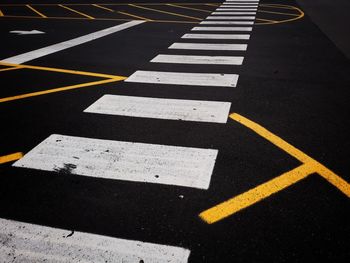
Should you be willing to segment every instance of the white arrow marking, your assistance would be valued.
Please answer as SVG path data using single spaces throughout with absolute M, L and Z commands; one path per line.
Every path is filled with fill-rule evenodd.
M 37 34 L 44 34 L 46 33 L 41 31 L 35 30 L 28 31 L 20 30 L 13 30 L 15 31 L 10 31 L 10 33 L 19 34 L 17 35 L 22 35 Z

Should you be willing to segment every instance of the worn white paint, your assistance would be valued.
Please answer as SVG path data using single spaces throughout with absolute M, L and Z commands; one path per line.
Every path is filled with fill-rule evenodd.
M 18 167 L 30 168 L 49 171 L 55 171 L 59 174 L 73 174 L 85 176 L 120 180 L 174 185 L 204 189 L 208 189 L 217 154 L 217 150 L 151 144 L 117 141 L 87 138 L 59 135 L 53 134 L 33 149 L 22 158 L 12 165 Z
M 225 4 L 218 6 L 221 8 L 226 7 L 245 8 L 258 8 L 258 5 L 252 4 Z
M 213 12 L 210 14 L 215 15 L 256 15 L 256 12 L 247 12 L 249 11 L 245 12 L 225 12 L 222 11 L 218 12 Z
M 252 27 L 208 27 L 198 26 L 200 27 L 195 27 L 190 30 L 192 31 L 252 31 Z
M 45 32 L 37 30 L 12 30 L 14 31 L 10 31 L 10 33 L 21 35 L 26 35 L 41 34 L 45 34 Z
M 208 56 L 186 55 L 166 55 L 160 54 L 155 57 L 155 58 L 151 60 L 151 62 L 164 63 L 190 64 L 216 65 L 242 65 L 243 61 L 243 57 L 241 56 Z
M 249 34 L 186 34 L 181 37 L 184 39 L 215 39 L 240 40 L 249 40 L 250 36 Z
M 0 62 L 10 63 L 15 64 L 21 64 L 41 57 L 57 52 L 91 41 L 111 34 L 120 31 L 140 24 L 146 22 L 144 21 L 135 20 L 133 21 L 127 22 L 119 25 L 108 28 L 73 39 L 49 46 L 32 51 L 28 52 L 1 60 Z
M 222 123 L 226 123 L 230 109 L 231 103 L 227 102 L 191 100 L 167 99 L 160 98 L 140 97 L 113 95 L 105 95 L 98 100 L 86 109 L 84 112 L 92 113 L 116 115 L 134 117 L 152 118 L 159 119 L 176 120 L 201 122 Z
M 116 238 L 94 234 L 50 227 L 4 219 L 0 219 L 0 262 L 7 262 L 62 262 L 79 263 L 77 262 L 92 263 L 102 262 L 119 263 L 147 262 L 158 263 L 185 263 L 189 260 L 190 250 L 179 247 Z
M 142 71 L 138 70 L 128 78 L 124 81 L 129 82 L 148 83 L 157 84 L 169 84 L 178 85 L 201 86 L 205 86 L 228 87 L 236 87 L 238 79 L 238 74 L 228 74 L 206 73 L 194 73 L 172 72 L 150 71 Z
M 255 18 L 255 16 L 209 16 L 205 19 L 214 20 L 254 20 Z
M 220 7 L 215 10 L 217 11 L 257 11 L 257 8 L 237 8 L 225 7 L 221 7 L 220 9 Z
M 200 24 L 211 25 L 253 25 L 254 23 L 254 21 L 203 21 L 201 22 L 200 23 Z
M 247 44 L 231 44 L 203 43 L 174 43 L 168 48 L 171 49 L 176 49 L 195 50 L 213 50 L 232 51 L 245 51 L 247 48 Z

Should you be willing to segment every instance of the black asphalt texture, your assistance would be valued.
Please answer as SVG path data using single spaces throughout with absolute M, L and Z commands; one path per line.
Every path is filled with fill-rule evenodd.
M 181 42 L 181 37 L 197 24 L 148 22 L 108 36 L 25 63 L 31 65 L 112 74 L 128 77 L 137 70 L 157 70 L 187 72 L 236 73 L 240 74 L 237 88 L 198 87 L 117 82 L 0 103 L 0 120 L 1 126 L 0 157 L 15 152 L 27 153 L 51 134 L 56 134 L 113 140 L 215 149 L 219 151 L 209 189 L 205 190 L 174 186 L 103 179 L 12 167 L 10 163 L 0 164 L 0 217 L 42 225 L 115 237 L 183 247 L 191 250 L 189 262 L 316 262 L 322 260 L 326 262 L 346 262 L 350 255 L 350 199 L 316 173 L 292 186 L 215 224 L 206 224 L 197 216 L 203 211 L 297 167 L 300 162 L 244 126 L 230 119 L 226 124 L 220 124 L 137 118 L 84 113 L 85 109 L 105 94 L 125 95 L 164 98 L 225 101 L 233 102 L 230 110 L 258 123 L 315 159 L 350 183 L 350 130 L 349 111 L 350 65 L 348 59 L 305 13 L 305 17 L 291 22 L 254 26 L 242 66 L 215 66 L 150 63 L 151 59 L 160 54 L 180 54 L 167 48 L 174 42 Z M 93 20 L 12 18 L 0 17 L 1 59 L 64 41 L 122 23 L 123 21 Z M 100 78 L 27 69 L 0 72 L 0 98 L 102 79 Z M 41 35 L 14 35 L 8 31 L 34 29 L 47 32 Z M 260 4 L 271 3 L 298 6 L 295 1 L 261 0 Z M 239 55 L 241 52 L 224 52 L 206 51 L 210 55 Z M 181 51 L 181 54 L 204 54 L 203 51 Z M 191 15 L 191 10 L 182 10 L 183 14 Z M 217 3 L 222 1 L 190 1 Z M 205 6 L 210 12 L 215 6 Z M 83 3 L 102 3 L 102 0 Z M 13 4 L 22 1 L 7 1 Z

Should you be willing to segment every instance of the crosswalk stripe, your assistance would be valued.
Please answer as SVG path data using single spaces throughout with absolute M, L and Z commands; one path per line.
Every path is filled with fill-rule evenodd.
M 258 8 L 258 5 L 220 5 L 219 8 Z
M 92 113 L 116 115 L 122 116 L 137 117 L 161 119 L 189 121 L 205 122 L 218 123 L 226 123 L 230 109 L 231 103 L 227 102 L 191 100 L 167 99 L 160 98 L 140 97 L 113 95 L 105 95 L 98 100 L 86 109 L 84 112 Z
M 224 39 L 245 40 L 249 40 L 250 36 L 249 34 L 186 34 L 181 37 L 184 39 Z
M 187 263 L 190 254 L 190 250 L 184 248 L 138 241 L 122 239 L 99 235 L 50 227 L 4 219 L 0 219 L 0 252 L 1 262 L 70 262 L 74 263 L 83 262 L 157 262 L 164 263 L 168 262 L 177 263 Z
M 194 31 L 252 31 L 252 27 L 195 27 L 190 30 Z
M 230 44 L 202 43 L 174 43 L 168 48 L 171 49 L 178 49 L 197 50 L 213 50 L 232 51 L 245 51 L 247 48 L 247 44 Z
M 256 12 L 213 12 L 210 14 L 215 15 L 256 15 Z
M 236 87 L 238 79 L 238 74 L 227 74 L 205 73 L 195 73 L 173 72 L 151 71 L 144 71 L 138 70 L 129 77 L 125 82 L 150 83 L 155 84 L 169 84 L 178 85 L 201 86 L 228 87 Z
M 214 25 L 254 25 L 254 21 L 204 21 L 200 22 L 201 26 L 202 24 L 206 25 L 205 24 L 209 25 L 207 24 Z
M 232 7 L 224 8 L 220 7 L 215 10 L 217 11 L 257 11 L 257 8 L 230 8 Z
M 214 65 L 242 65 L 243 61 L 243 57 L 241 56 L 206 56 L 184 55 L 166 55 L 160 54 L 155 57 L 155 58 L 151 60 L 151 62 L 162 63 L 168 63 L 189 64 L 193 64 Z
M 214 20 L 254 20 L 255 18 L 255 16 L 209 16 L 205 19 Z
M 161 184 L 182 186 L 203 189 L 208 189 L 216 158 L 218 151 L 213 149 L 205 149 L 151 144 L 117 141 L 78 137 L 53 134 L 46 139 L 28 153 L 21 159 L 13 164 L 13 166 L 57 172 L 59 174 L 71 174 L 108 179 Z

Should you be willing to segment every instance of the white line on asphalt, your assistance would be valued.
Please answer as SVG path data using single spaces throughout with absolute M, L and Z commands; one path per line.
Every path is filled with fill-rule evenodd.
M 16 64 L 21 64 L 50 54 L 82 44 L 108 35 L 140 24 L 146 22 L 144 21 L 135 20 L 133 21 L 127 22 L 119 25 L 108 28 L 73 39 L 59 43 L 42 48 L 11 57 L 5 59 L 0 61 L 1 62 Z
M 190 30 L 192 31 L 252 31 L 252 27 L 195 27 Z
M 254 25 L 254 21 L 203 21 L 199 23 L 202 25 L 203 24 L 220 25 Z
M 228 87 L 236 87 L 238 79 L 238 74 L 227 74 L 205 73 L 194 73 L 172 72 L 146 71 L 142 71 L 138 70 L 128 78 L 124 81 L 129 82 L 148 83 L 157 84 L 169 84 L 178 85 L 201 86 L 205 86 Z
M 247 44 L 227 44 L 207 43 L 174 43 L 168 48 L 171 49 L 178 49 L 197 50 L 213 50 L 232 51 L 245 51 L 247 48 Z
M 258 8 L 258 6 L 256 5 L 222 5 L 218 7 L 221 8 L 227 8 L 225 7 L 230 8 Z
M 218 123 L 226 123 L 228 116 L 231 104 L 230 102 L 207 101 L 193 100 L 166 99 L 160 98 L 140 97 L 113 95 L 105 95 L 98 100 L 86 109 L 84 112 L 124 116 L 174 120 L 205 122 Z
M 216 65 L 242 65 L 243 61 L 243 57 L 241 56 L 206 56 L 186 55 L 159 55 L 157 56 L 151 60 L 151 62 L 164 63 L 190 64 Z
M 74 263 L 83 262 L 153 262 L 165 263 L 167 262 L 178 263 L 186 263 L 190 254 L 190 250 L 179 247 L 116 238 L 94 234 L 43 226 L 10 220 L 4 219 L 0 219 L 0 254 L 1 262 L 70 262 Z
M 184 39 L 227 39 L 244 40 L 249 40 L 250 36 L 249 34 L 186 34 L 181 37 Z
M 213 149 L 206 149 L 172 146 L 140 143 L 106 140 L 59 135 L 53 134 L 33 149 L 18 161 L 12 165 L 18 167 L 30 168 L 48 171 L 54 171 L 62 175 L 73 174 L 85 176 L 119 180 L 154 183 L 161 184 L 182 186 L 203 189 L 208 189 L 216 158 L 218 151 Z
M 255 18 L 255 16 L 209 16 L 205 19 L 214 20 L 254 20 Z
M 213 12 L 210 14 L 215 15 L 256 15 L 256 12 Z
M 217 8 L 216 11 L 257 11 L 257 8 Z

